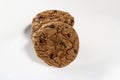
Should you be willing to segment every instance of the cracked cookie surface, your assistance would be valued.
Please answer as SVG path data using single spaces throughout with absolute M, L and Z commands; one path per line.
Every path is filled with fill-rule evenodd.
M 57 21 L 63 22 L 72 26 L 74 25 L 74 18 L 67 12 L 62 11 L 58 10 L 46 10 L 48 11 L 44 11 L 36 15 L 37 16 L 33 19 L 32 24 L 32 32 L 34 32 L 38 30 L 42 25 L 52 21 L 52 22 Z
M 42 25 L 42 27 L 40 29 L 33 33 L 32 38 L 34 44 L 34 48 L 37 54 L 37 56 L 41 58 L 45 62 L 49 65 L 57 67 L 62 67 L 66 66 L 72 62 L 76 57 L 78 53 L 79 45 L 79 41 L 78 36 L 75 30 L 69 25 L 62 22 L 51 22 L 49 23 L 48 23 L 44 25 Z

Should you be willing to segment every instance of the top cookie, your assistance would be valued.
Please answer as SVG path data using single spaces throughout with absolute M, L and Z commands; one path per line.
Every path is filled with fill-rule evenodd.
M 34 45 L 35 50 L 37 54 L 37 56 L 44 60 L 46 63 L 52 66 L 61 67 L 67 66 L 69 64 L 76 58 L 78 51 L 79 47 L 79 43 L 78 36 L 75 30 L 69 25 L 62 22 L 59 22 L 55 21 L 57 22 L 52 22 L 42 25 L 42 27 L 40 29 L 33 33 L 32 38 Z
M 33 19 L 32 24 L 33 28 L 32 26 L 32 32 L 34 32 L 38 30 L 42 25 L 47 23 L 50 22 L 58 21 L 63 22 L 73 27 L 74 23 L 74 17 L 73 17 L 67 12 L 62 11 L 58 10 L 48 10 L 43 12 L 42 12 L 36 15 L 37 16 Z

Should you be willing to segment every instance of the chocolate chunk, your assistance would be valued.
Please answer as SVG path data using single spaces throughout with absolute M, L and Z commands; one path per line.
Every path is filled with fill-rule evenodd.
M 70 37 L 70 34 L 67 34 L 68 37 Z
M 55 28 L 55 26 L 53 25 L 48 26 L 51 28 Z
M 54 59 L 56 56 L 56 55 L 52 53 L 50 56 L 50 59 Z
M 58 11 L 56 10 L 52 11 L 55 13 Z

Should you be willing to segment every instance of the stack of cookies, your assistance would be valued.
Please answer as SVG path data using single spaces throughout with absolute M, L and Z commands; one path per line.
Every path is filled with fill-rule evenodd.
M 78 36 L 74 28 L 73 29 L 74 22 L 74 18 L 68 13 L 63 11 L 57 10 L 49 10 L 42 12 L 36 15 L 37 16 L 33 19 L 32 26 L 32 32 L 31 36 L 35 51 L 38 57 L 40 58 L 46 63 L 51 66 L 60 67 L 58 68 L 66 66 L 72 62 L 76 57 L 78 53 L 79 45 L 79 41 Z

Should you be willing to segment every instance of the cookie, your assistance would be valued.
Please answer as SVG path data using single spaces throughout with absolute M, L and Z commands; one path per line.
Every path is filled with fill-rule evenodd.
M 36 52 L 38 57 L 40 58 L 49 65 L 52 66 L 59 67 L 63 67 L 69 65 L 76 57 L 78 53 L 79 45 L 79 41 L 78 36 L 75 30 L 69 25 L 62 22 L 57 22 L 58 21 L 54 22 L 50 22 L 41 26 L 41 28 L 34 33 L 33 32 L 32 39 L 34 43 L 34 48 Z
M 39 29 L 42 25 L 47 23 L 50 22 L 58 21 L 63 22 L 72 26 L 74 25 L 74 18 L 67 12 L 62 11 L 58 10 L 49 10 L 42 12 L 36 15 L 37 16 L 33 19 L 32 24 L 33 28 L 32 26 L 32 32 L 34 32 Z

